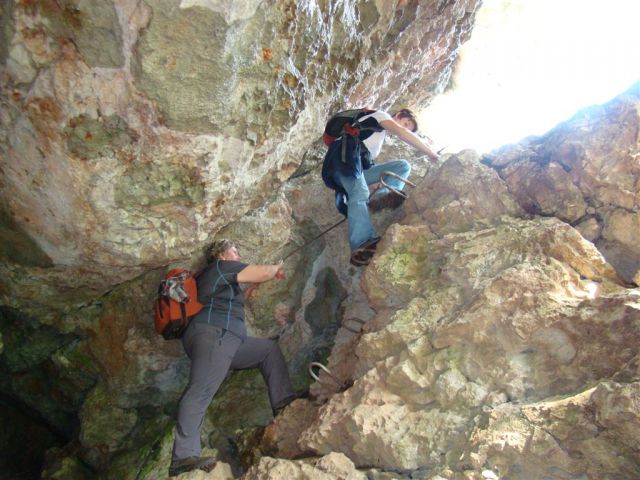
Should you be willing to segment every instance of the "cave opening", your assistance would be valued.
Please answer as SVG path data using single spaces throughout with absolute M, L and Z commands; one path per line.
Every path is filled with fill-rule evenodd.
M 0 443 L 3 447 L 0 457 L 0 479 L 11 479 L 16 480 L 39 479 L 45 460 L 45 455 L 48 450 L 54 448 L 61 448 L 71 440 L 71 438 L 52 428 L 39 412 L 28 406 L 18 399 L 0 392 Z
M 64 447 L 77 435 L 79 427 L 78 412 L 87 391 L 95 384 L 95 373 L 80 336 L 72 333 L 63 333 L 53 326 L 47 325 L 11 307 L 1 306 L 0 314 L 0 443 L 3 447 L 0 456 L 1 478 L 22 479 L 39 478 L 45 461 L 45 453 L 51 449 Z
M 460 48 L 453 79 L 447 91 L 434 99 L 427 109 L 418 114 L 421 130 L 433 139 L 439 148 L 446 147 L 445 154 L 468 148 L 484 153 L 532 135 L 542 135 L 583 108 L 608 101 L 629 88 L 640 79 L 640 51 L 628 47 L 637 43 L 636 19 L 640 17 L 640 2 L 613 0 L 605 4 L 592 0 L 541 1 L 513 0 L 484 0 L 477 13 L 470 39 Z

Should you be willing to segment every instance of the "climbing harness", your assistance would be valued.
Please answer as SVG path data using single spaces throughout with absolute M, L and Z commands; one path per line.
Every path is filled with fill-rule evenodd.
M 320 383 L 324 383 L 320 379 L 319 375 L 316 375 L 314 371 L 313 372 L 314 367 L 319 369 L 325 372 L 328 377 L 339 387 L 340 392 L 345 390 L 351 386 L 353 382 L 347 382 L 343 383 L 333 375 L 329 369 L 320 362 L 311 362 L 308 367 L 308 371 L 311 377 L 316 381 Z

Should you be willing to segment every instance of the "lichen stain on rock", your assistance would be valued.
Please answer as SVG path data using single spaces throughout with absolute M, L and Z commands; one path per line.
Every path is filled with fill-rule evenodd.
M 63 115 L 61 107 L 53 97 L 33 97 L 23 106 L 33 124 L 44 132 L 53 131 L 53 124 L 60 121 Z M 54 136 L 51 132 L 48 136 Z M 48 121 L 52 124 L 47 125 Z
M 107 378 L 118 376 L 125 367 L 127 361 L 125 352 L 123 346 L 127 337 L 127 330 L 122 323 L 123 319 L 121 312 L 108 312 L 100 316 L 97 332 L 89 332 L 91 351 L 98 361 L 103 375 Z
M 46 24 L 52 35 L 61 42 L 67 39 L 72 39 L 73 43 L 86 63 L 91 66 L 97 67 L 116 68 L 122 67 L 124 63 L 122 32 L 114 5 L 111 1 L 101 2 L 94 2 L 90 0 L 69 0 L 53 1 L 38 2 L 38 9 L 47 20 Z
M 262 57 L 265 62 L 271 61 L 273 58 L 273 52 L 271 48 L 266 48 L 266 47 L 262 49 Z
M 172 203 L 179 203 L 187 205 L 197 205 L 204 197 L 204 181 L 195 167 L 189 168 L 178 164 L 168 163 L 131 165 L 123 176 L 119 177 L 114 188 L 115 203 L 125 209 L 134 205 L 155 206 Z
M 286 73 L 284 76 L 284 81 L 286 85 L 290 88 L 295 88 L 298 86 L 299 82 L 297 78 L 293 75 L 290 73 Z
M 69 120 L 63 131 L 66 138 L 67 148 L 72 154 L 83 160 L 90 160 L 106 156 L 111 156 L 120 150 L 136 142 L 138 138 L 136 132 L 129 128 L 125 120 L 117 115 L 113 115 L 96 119 L 91 118 L 84 115 L 80 115 Z

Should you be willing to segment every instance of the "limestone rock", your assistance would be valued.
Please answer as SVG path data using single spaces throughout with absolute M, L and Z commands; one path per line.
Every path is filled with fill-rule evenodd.
M 313 420 L 317 409 L 310 401 L 296 400 L 289 405 L 282 414 L 275 418 L 273 423 L 267 426 L 261 440 L 260 449 L 266 455 L 283 458 L 291 459 L 295 458 L 304 453 L 296 443 L 301 433 L 307 428 Z
M 390 469 L 437 471 L 464 453 L 467 441 L 485 407 L 540 401 L 556 395 L 576 395 L 583 386 L 609 378 L 624 369 L 633 358 L 640 333 L 636 326 L 640 313 L 633 293 L 627 293 L 617 283 L 617 276 L 595 248 L 570 227 L 555 219 L 519 220 L 504 216 L 497 226 L 434 237 L 426 227 L 394 225 L 378 248 L 378 253 L 362 278 L 372 304 L 382 311 L 370 321 L 355 348 L 356 363 L 351 372 L 354 383 L 347 391 L 333 395 L 318 411 L 317 418 L 298 439 L 299 448 L 325 454 L 331 451 L 343 452 L 358 464 Z M 397 263 L 402 251 L 412 262 Z M 619 435 L 620 425 L 614 426 L 610 434 Z M 636 415 L 634 405 L 630 405 L 630 416 Z M 504 421 L 516 421 L 510 414 Z M 559 460 L 553 468 L 562 468 Z
M 217 395 L 202 424 L 204 452 L 220 459 L 214 473 L 191 472 L 184 478 L 230 478 L 239 471 L 247 478 L 420 478 L 436 480 L 495 478 L 633 478 L 638 476 L 640 294 L 627 282 L 638 281 L 638 87 L 605 106 L 587 109 L 542 138 L 532 138 L 482 159 L 468 150 L 430 164 L 391 140 L 382 158 L 408 158 L 417 184 L 403 208 L 373 215 L 382 240 L 370 266 L 359 269 L 350 266 L 345 223 L 314 239 L 341 219 L 317 173 L 325 151 L 317 139 L 330 111 L 365 103 L 389 110 L 404 103 L 420 106 L 447 84 L 457 48 L 470 32 L 478 0 L 432 1 L 223 2 L 218 0 L 83 1 L 2 2 L 0 21 L 0 168 L 2 172 L 0 222 L 0 391 L 36 411 L 52 426 L 77 437 L 63 449 L 50 451 L 42 478 L 82 478 L 88 464 L 104 479 L 164 478 L 170 460 L 175 408 L 189 369 L 179 342 L 165 342 L 150 329 L 158 280 L 169 266 L 201 267 L 203 247 L 214 238 L 233 237 L 248 262 L 274 262 L 288 254 L 286 280 L 261 287 L 247 303 L 249 329 L 260 336 L 278 335 L 297 391 L 310 389 L 309 399 L 295 401 L 274 422 L 260 372 L 234 372 Z M 332 371 L 310 385 L 306 367 L 318 360 Z
M 586 476 L 590 478 L 623 477 L 632 478 L 638 474 L 637 453 L 637 435 L 634 429 L 638 422 L 638 382 L 626 385 L 604 382 L 594 388 L 570 397 L 523 406 L 499 407 L 488 414 L 488 422 L 485 427 L 479 427 L 472 436 L 466 458 L 477 469 L 488 468 L 504 476 L 516 478 L 561 478 L 568 475 L 575 477 Z
M 229 465 L 223 462 L 218 462 L 211 472 L 206 472 L 199 470 L 188 472 L 180 475 L 180 479 L 187 480 L 232 480 L 235 478 Z
M 582 224 L 587 237 L 594 242 L 627 281 L 631 281 L 640 267 L 640 247 L 634 234 L 640 226 L 640 200 L 638 158 L 640 154 L 640 138 L 638 134 L 640 95 L 640 83 L 636 83 L 624 94 L 606 104 L 586 108 L 541 137 L 530 137 L 518 145 L 506 146 L 492 153 L 485 161 L 497 170 L 520 205 L 529 212 L 555 216 L 571 224 Z
M 367 478 L 365 474 L 357 471 L 352 461 L 344 455 L 339 453 L 331 453 L 320 458 L 311 460 L 295 461 L 285 460 L 268 457 L 263 457 L 258 464 L 250 469 L 242 478 L 245 480 L 256 480 L 274 478 L 287 478 L 305 480 L 363 480 Z
M 100 466 L 101 462 L 105 461 L 108 455 L 122 445 L 124 439 L 131 431 L 137 422 L 138 418 L 135 412 L 121 408 L 115 401 L 113 393 L 105 390 L 102 386 L 97 386 L 89 395 L 83 406 L 80 416 L 82 423 L 82 429 L 80 433 L 80 440 L 85 447 L 95 450 L 89 456 L 94 466 Z
M 27 2 L 9 0 L 0 4 L 0 169 L 3 173 L 0 188 L 0 304 L 38 322 L 29 351 L 16 348 L 3 330 L 2 360 L 29 359 L 29 371 L 1 375 L 2 391 L 18 397 L 65 432 L 80 422 L 80 454 L 69 453 L 69 465 L 78 458 L 102 469 L 113 461 L 114 477 L 120 478 L 127 462 L 145 466 L 152 458 L 131 445 L 153 443 L 147 431 L 157 428 L 151 418 L 166 419 L 163 409 L 172 410 L 186 380 L 188 364 L 178 342 L 163 342 L 150 328 L 158 280 L 170 266 L 200 267 L 204 245 L 223 235 L 235 236 L 251 261 L 274 261 L 331 222 L 331 195 L 317 183 L 309 190 L 296 190 L 289 178 L 308 171 L 305 161 L 332 110 L 367 104 L 389 109 L 403 101 L 422 106 L 448 83 L 457 47 L 469 37 L 479 0 L 459 0 L 442 5 L 435 2 L 234 2 L 171 0 L 123 0 L 94 3 L 83 0 Z M 339 243 L 319 261 L 322 242 L 289 259 L 287 279 L 276 288 L 263 288 L 249 304 L 248 320 L 253 333 L 271 335 L 282 333 L 283 349 L 291 362 L 296 387 L 308 386 L 305 370 L 310 356 L 326 357 L 341 326 L 344 294 L 356 283 L 345 268 L 349 257 Z M 296 195 L 329 200 L 298 225 Z M 242 419 L 237 415 L 219 429 L 206 422 L 205 435 L 227 441 Z M 248 399 L 255 423 L 263 425 L 271 416 L 262 396 Z M 73 347 L 49 343 L 48 328 L 57 336 L 73 335 Z M 371 316 L 362 293 L 358 308 L 350 307 L 351 318 Z M 285 318 L 286 327 L 272 327 L 274 314 Z M 241 384 L 222 403 L 241 397 Z M 112 405 L 95 391 L 110 392 Z M 247 382 L 262 393 L 260 380 Z M 114 416 L 113 429 L 105 419 L 110 411 Z M 328 334 L 315 335 L 326 325 Z
M 479 157 L 474 151 L 468 150 L 452 156 L 448 156 L 435 173 L 426 177 L 423 183 L 411 197 L 406 208 L 407 216 L 402 222 L 408 224 L 425 223 L 436 234 L 440 235 L 457 231 L 462 231 L 476 227 L 493 225 L 499 222 L 502 215 L 522 216 L 524 213 L 513 199 L 504 183 L 495 172 L 479 163 Z
M 2 301 L 39 317 L 46 314 L 27 299 L 39 298 L 57 313 L 68 303 L 64 293 L 80 304 L 151 268 L 190 259 L 221 230 L 268 200 L 299 167 L 308 145 L 317 139 L 331 110 L 351 105 L 374 104 L 386 109 L 405 97 L 415 104 L 423 104 L 449 81 L 456 48 L 469 36 L 478 0 L 460 0 L 440 6 L 435 2 L 336 2 L 301 5 L 285 1 L 241 3 L 232 7 L 220 2 L 167 0 L 102 2 L 99 7 L 83 0 L 66 0 L 62 2 L 8 2 L 2 7 L 3 63 L 1 74 L 3 113 L 0 119 L 2 184 L 5 254 L 23 237 L 34 241 L 31 257 L 4 255 Z M 48 285 L 51 292 L 13 288 L 18 283 Z M 24 270 L 35 262 L 44 268 Z

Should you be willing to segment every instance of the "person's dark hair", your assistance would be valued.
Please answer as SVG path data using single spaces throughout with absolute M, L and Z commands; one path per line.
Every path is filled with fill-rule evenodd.
M 214 241 L 211 245 L 207 247 L 205 253 L 207 262 L 211 262 L 219 258 L 220 255 L 229 249 L 235 246 L 233 242 L 227 239 L 221 239 Z
M 411 110 L 407 108 L 403 108 L 395 112 L 392 116 L 394 118 L 403 119 L 401 118 L 406 118 L 410 119 L 413 123 L 414 127 L 411 131 L 415 133 L 418 129 L 418 125 L 415 114 Z

